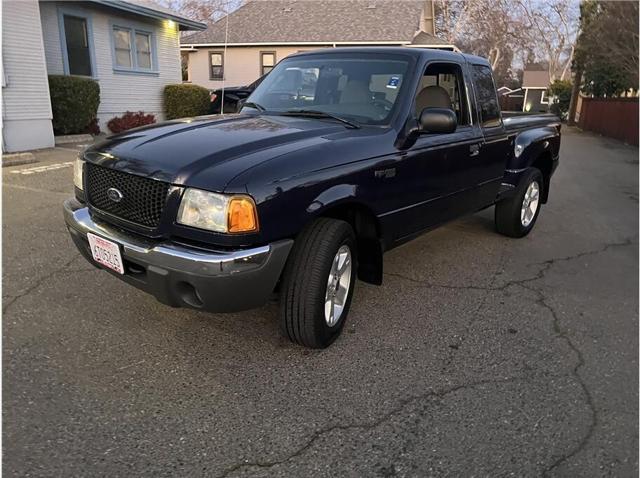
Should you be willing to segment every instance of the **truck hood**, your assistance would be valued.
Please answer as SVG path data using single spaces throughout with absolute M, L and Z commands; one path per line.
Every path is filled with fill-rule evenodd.
M 137 129 L 121 134 L 108 137 L 106 141 L 95 145 L 85 152 L 85 160 L 125 172 L 185 186 L 198 187 L 214 191 L 223 191 L 228 182 L 244 171 L 263 162 L 299 149 L 316 145 L 331 140 L 327 137 L 336 133 L 348 134 L 348 130 L 341 125 L 322 120 L 293 117 L 261 115 L 236 115 L 227 117 L 217 116 L 174 121 Z

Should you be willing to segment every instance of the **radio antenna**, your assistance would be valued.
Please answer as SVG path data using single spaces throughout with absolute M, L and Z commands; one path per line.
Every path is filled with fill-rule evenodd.
M 226 18 L 225 31 L 225 37 L 223 59 L 222 91 L 221 106 L 221 114 L 224 115 L 225 86 L 225 81 L 226 75 L 225 68 L 227 61 L 227 49 L 228 39 L 229 17 L 229 2 L 230 1 L 226 0 L 225 5 L 225 14 Z

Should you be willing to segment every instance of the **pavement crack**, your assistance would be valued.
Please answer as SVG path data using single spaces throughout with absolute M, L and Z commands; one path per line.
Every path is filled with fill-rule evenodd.
M 426 288 L 433 288 L 457 290 L 499 291 L 501 291 L 515 285 L 522 285 L 542 279 L 548 270 L 557 263 L 575 260 L 587 256 L 596 255 L 605 252 L 614 247 L 621 247 L 638 244 L 629 238 L 621 242 L 609 243 L 595 250 L 585 251 L 573 255 L 549 259 L 541 262 L 529 264 L 529 266 L 536 266 L 540 268 L 534 275 L 521 279 L 510 280 L 501 285 L 497 286 L 456 285 L 435 283 L 420 279 L 416 279 L 399 273 L 385 272 L 384 275 L 396 277 Z M 495 273 L 490 283 L 494 284 L 496 275 Z
M 408 276 L 398 273 L 385 272 L 384 275 L 400 278 L 407 281 L 414 283 L 426 288 L 435 288 L 457 290 L 480 290 L 478 291 L 496 290 L 495 288 L 489 287 L 480 286 L 476 286 L 468 285 L 470 286 L 444 284 L 434 283 L 427 281 L 419 279 L 412 278 Z
M 28 287 L 22 292 L 11 297 L 3 306 L 2 313 L 6 314 L 10 307 L 22 298 L 27 296 L 37 289 L 46 281 L 50 279 L 56 275 L 65 271 L 78 257 L 80 253 L 75 253 L 71 259 L 58 268 L 53 270 L 36 280 L 32 285 Z
M 628 238 L 624 240 L 619 242 L 606 243 L 601 247 L 597 249 L 588 251 L 584 251 L 573 255 L 556 258 L 549 259 L 545 261 L 537 263 L 531 264 L 532 265 L 551 266 L 559 262 L 563 262 L 570 261 L 581 258 L 587 256 L 595 255 L 603 253 L 613 248 L 634 245 L 639 245 L 632 238 Z
M 298 448 L 284 457 L 268 461 L 257 461 L 251 462 L 247 461 L 233 465 L 225 469 L 217 478 L 225 478 L 231 474 L 244 468 L 249 468 L 253 467 L 262 468 L 270 468 L 277 465 L 285 463 L 303 454 L 309 449 L 322 437 L 335 431 L 341 431 L 358 429 L 365 430 L 371 430 L 381 425 L 403 410 L 408 406 L 412 404 L 428 398 L 443 398 L 450 394 L 461 390 L 470 389 L 485 385 L 503 384 L 529 380 L 525 377 L 512 377 L 503 379 L 481 380 L 457 385 L 438 391 L 431 391 L 415 396 L 400 400 L 396 406 L 372 421 L 365 423 L 355 423 L 344 425 L 331 425 L 316 431 Z
M 535 294 L 537 303 L 551 314 L 553 330 L 557 337 L 565 341 L 577 358 L 577 362 L 572 371 L 572 375 L 578 383 L 583 391 L 592 418 L 586 433 L 575 447 L 555 460 L 550 466 L 543 471 L 543 476 L 548 476 L 552 471 L 584 449 L 593 435 L 599 421 L 597 409 L 591 392 L 580 374 L 580 370 L 585 364 L 583 353 L 574 342 L 567 331 L 562 329 L 559 316 L 542 291 L 531 284 L 542 279 L 557 264 L 603 253 L 613 248 L 637 245 L 632 238 L 628 238 L 623 241 L 608 243 L 597 249 L 585 251 L 568 256 L 554 258 L 528 265 L 539 268 L 535 274 L 526 278 L 508 281 L 499 286 L 493 286 L 496 276 L 494 275 L 489 286 L 467 286 L 440 284 L 436 284 L 395 273 L 384 273 L 388 275 L 397 277 L 427 288 L 435 288 L 461 290 L 501 291 L 513 286 L 520 286 Z
M 568 333 L 561 327 L 559 315 L 554 308 L 548 301 L 543 292 L 533 287 L 522 284 L 523 287 L 537 295 L 537 303 L 551 314 L 553 330 L 557 337 L 561 338 L 573 352 L 577 358 L 577 362 L 572 371 L 573 376 L 582 389 L 589 409 L 591 414 L 591 421 L 586 433 L 575 448 L 559 457 L 547 468 L 543 472 L 543 476 L 549 476 L 549 473 L 563 463 L 580 452 L 587 444 L 592 436 L 599 421 L 598 414 L 593 398 L 592 394 L 579 372 L 580 368 L 584 366 L 585 362 L 583 353 L 573 341 Z
M 534 280 L 519 282 L 520 286 L 534 293 L 537 297 L 536 302 L 550 313 L 552 317 L 552 325 L 554 333 L 566 343 L 576 356 L 577 362 L 572 371 L 573 376 L 583 390 L 586 402 L 591 414 L 591 421 L 585 434 L 577 445 L 573 449 L 557 458 L 552 464 L 543 471 L 543 476 L 548 476 L 552 471 L 584 449 L 593 435 L 598 424 L 599 420 L 598 412 L 591 392 L 586 383 L 580 374 L 580 370 L 585 364 L 584 354 L 574 342 L 568 332 L 561 327 L 560 317 L 545 295 L 544 292 L 528 283 Z M 596 250 L 582 252 L 569 256 L 551 259 L 534 265 L 541 265 L 538 279 L 542 279 L 547 272 L 556 264 L 603 253 L 613 248 L 638 244 L 631 239 L 627 239 L 621 242 L 609 243 Z
M 573 376 L 583 390 L 586 402 L 591 414 L 591 421 L 585 434 L 577 445 L 573 449 L 557 458 L 550 466 L 543 471 L 543 476 L 548 476 L 556 468 L 583 450 L 586 446 L 594 433 L 599 421 L 598 412 L 591 392 L 586 383 L 580 374 L 580 370 L 585 364 L 584 354 L 574 342 L 568 332 L 561 327 L 561 320 L 556 310 L 551 304 L 543 291 L 529 283 L 542 279 L 549 270 L 558 263 L 572 261 L 583 257 L 601 254 L 613 248 L 637 245 L 630 237 L 623 241 L 608 243 L 597 249 L 578 253 L 573 255 L 550 259 L 533 265 L 541 266 L 536 277 L 519 281 L 512 281 L 512 284 L 516 284 L 530 291 L 536 295 L 536 302 L 550 313 L 552 318 L 552 327 L 555 334 L 566 343 L 576 356 L 577 362 L 572 371 Z

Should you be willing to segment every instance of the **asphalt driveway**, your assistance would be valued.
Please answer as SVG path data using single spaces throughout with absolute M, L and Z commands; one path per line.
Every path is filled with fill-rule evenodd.
M 560 167 L 553 181 L 550 203 L 544 207 L 534 232 L 520 241 L 495 234 L 491 210 L 460 220 L 389 253 L 385 258 L 385 281 L 382 288 L 358 283 L 350 317 L 343 336 L 327 351 L 307 351 L 279 337 L 275 305 L 242 314 L 214 315 L 169 308 L 86 263 L 75 250 L 64 228 L 60 203 L 71 193 L 72 169 L 65 165 L 24 174 L 27 169 L 72 161 L 74 150 L 57 149 L 38 154 L 42 163 L 3 169 L 3 459 L 5 476 L 638 476 L 638 149 L 565 128 Z

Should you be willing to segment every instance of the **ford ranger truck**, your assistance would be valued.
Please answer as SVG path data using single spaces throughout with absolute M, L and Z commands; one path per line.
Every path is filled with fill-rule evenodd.
M 553 115 L 502 115 L 489 63 L 482 58 L 444 50 L 398 48 L 340 48 L 294 54 L 281 61 L 244 102 L 239 113 L 168 121 L 112 136 L 81 153 L 74 166 L 75 196 L 64 203 L 64 217 L 74 243 L 88 261 L 167 305 L 213 312 L 235 312 L 260 306 L 278 296 L 281 331 L 295 343 L 314 348 L 326 347 L 338 337 L 346 322 L 357 279 L 380 286 L 383 276 L 383 253 L 451 220 L 494 206 L 496 231 L 515 238 L 529 234 L 549 197 L 550 181 L 559 161 L 560 121 Z

